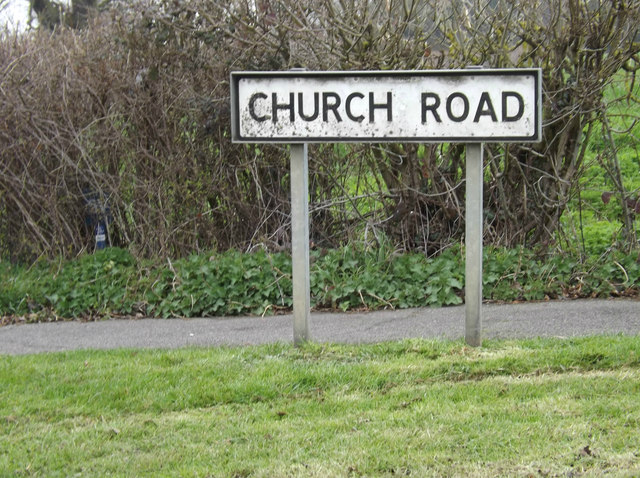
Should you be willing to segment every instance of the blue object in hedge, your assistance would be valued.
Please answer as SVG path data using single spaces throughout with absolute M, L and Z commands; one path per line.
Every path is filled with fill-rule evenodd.
M 95 250 L 100 250 L 104 249 L 108 246 L 107 241 L 107 226 L 113 220 L 108 201 L 101 192 L 87 190 L 83 190 L 83 194 L 85 202 L 86 212 L 85 221 L 88 226 L 93 228 L 95 240 Z
M 101 220 L 96 223 L 95 229 L 96 250 L 101 250 L 106 248 L 106 224 Z

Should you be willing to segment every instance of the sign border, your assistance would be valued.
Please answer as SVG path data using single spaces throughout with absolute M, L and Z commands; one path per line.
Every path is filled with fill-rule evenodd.
M 235 71 L 230 73 L 231 105 L 231 115 L 232 143 L 277 143 L 281 144 L 316 143 L 451 143 L 498 143 L 539 142 L 542 138 L 542 70 L 537 68 L 487 69 L 468 68 L 470 69 L 430 70 L 346 71 L 314 71 L 300 70 L 278 71 Z M 458 76 L 529 76 L 533 75 L 535 87 L 535 118 L 534 133 L 530 136 L 451 136 L 434 138 L 421 136 L 401 137 L 346 137 L 342 136 L 302 137 L 266 137 L 240 136 L 240 121 L 238 92 L 240 80 L 246 78 L 317 78 L 390 77 L 435 77 Z

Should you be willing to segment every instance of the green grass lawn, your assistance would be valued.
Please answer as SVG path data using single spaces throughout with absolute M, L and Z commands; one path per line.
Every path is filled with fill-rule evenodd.
M 299 349 L 288 345 L 160 351 L 133 350 L 95 351 L 0 357 L 0 476 L 196 476 L 233 477 L 254 476 L 600 476 L 637 476 L 640 472 L 640 337 L 613 336 L 563 340 L 488 341 L 482 349 L 471 349 L 459 342 L 413 340 L 365 346 L 307 345 Z

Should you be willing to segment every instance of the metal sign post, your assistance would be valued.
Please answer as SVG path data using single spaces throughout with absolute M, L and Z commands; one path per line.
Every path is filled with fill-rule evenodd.
M 470 345 L 479 346 L 482 341 L 482 287 L 483 169 L 482 146 L 484 142 L 536 142 L 542 139 L 542 76 L 540 68 L 523 69 L 485 69 L 477 70 L 317 72 L 307 71 L 257 72 L 231 72 L 231 141 L 238 143 L 279 143 L 291 145 L 292 256 L 293 278 L 294 344 L 309 340 L 310 293 L 309 256 L 308 172 L 307 143 L 370 142 L 453 142 L 466 144 L 467 177 L 466 181 L 465 338 Z
M 291 209 L 292 272 L 293 292 L 294 336 L 294 344 L 299 345 L 309 340 L 310 294 L 309 249 L 308 179 L 308 148 L 307 143 L 290 145 Z
M 466 144 L 466 171 L 465 238 L 466 253 L 465 262 L 465 342 L 472 346 L 481 346 L 482 342 L 482 281 L 483 259 L 483 143 L 478 143 Z

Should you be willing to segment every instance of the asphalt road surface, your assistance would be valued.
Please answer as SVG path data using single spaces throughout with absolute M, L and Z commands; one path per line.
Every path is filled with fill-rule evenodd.
M 293 320 L 291 315 L 270 317 L 110 320 L 95 322 L 69 322 L 11 325 L 0 328 L 0 354 L 24 354 L 83 349 L 146 348 L 171 348 L 197 346 L 243 345 L 293 341 Z M 483 338 L 569 337 L 608 334 L 640 335 L 640 300 L 593 300 L 559 301 L 496 305 L 483 304 Z M 310 321 L 311 339 L 316 342 L 356 343 L 368 343 L 411 338 L 436 338 L 459 339 L 464 337 L 464 306 L 441 308 L 425 308 L 354 313 L 312 313 Z

